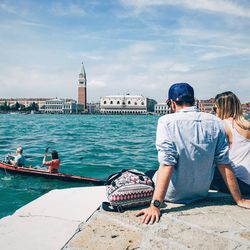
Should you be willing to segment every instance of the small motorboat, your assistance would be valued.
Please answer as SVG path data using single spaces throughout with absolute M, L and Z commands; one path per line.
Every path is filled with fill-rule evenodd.
M 89 183 L 96 185 L 102 185 L 104 184 L 104 180 L 93 178 L 68 174 L 58 172 L 52 173 L 43 170 L 32 168 L 32 166 L 26 167 L 20 167 L 14 166 L 2 161 L 0 161 L 0 169 L 6 172 L 14 174 L 19 174 L 32 176 L 41 177 L 52 179 L 56 179 L 58 180 L 70 182 Z

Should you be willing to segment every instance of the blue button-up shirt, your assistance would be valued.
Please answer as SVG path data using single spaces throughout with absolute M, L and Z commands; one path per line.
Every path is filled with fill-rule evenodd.
M 161 165 L 170 165 L 175 167 L 167 190 L 165 199 L 172 202 L 187 203 L 206 197 L 214 174 L 214 166 L 220 164 L 229 164 L 228 149 L 229 149 L 225 131 L 222 123 L 216 116 L 201 112 L 195 107 L 187 107 L 175 113 L 166 115 L 159 118 L 157 130 L 156 143 L 156 147 L 158 151 L 158 160 Z M 154 178 L 156 181 L 156 174 Z

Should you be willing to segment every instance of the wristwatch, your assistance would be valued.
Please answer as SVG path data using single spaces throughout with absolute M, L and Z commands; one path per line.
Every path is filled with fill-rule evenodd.
M 152 200 L 151 203 L 152 204 L 156 207 L 159 208 L 161 206 L 161 202 L 158 200 Z

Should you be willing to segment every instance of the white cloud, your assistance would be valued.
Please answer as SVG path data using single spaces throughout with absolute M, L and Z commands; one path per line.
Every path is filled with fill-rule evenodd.
M 2 1 L 2 3 L 0 3 L 0 12 L 5 12 L 5 14 L 9 14 L 11 17 L 11 19 L 16 18 L 14 17 L 20 18 L 24 20 L 25 18 L 28 23 L 27 19 L 31 18 L 32 16 L 35 17 L 34 12 L 36 10 L 33 5 L 33 7 L 31 7 L 23 1 Z
M 131 6 L 137 9 L 137 12 L 141 11 L 142 12 L 146 10 L 151 7 L 157 6 L 172 5 L 176 5 L 189 9 L 195 10 L 199 10 L 213 12 L 217 12 L 236 16 L 245 17 L 250 17 L 250 11 L 249 7 L 241 6 L 233 1 L 229 0 L 174 0 L 176 1 L 170 0 L 153 0 L 155 1 L 149 0 L 121 0 L 122 4 L 126 5 Z
M 229 52 L 226 52 L 216 51 L 204 53 L 204 54 L 198 59 L 207 61 L 211 60 L 215 60 L 219 58 L 230 57 L 234 57 L 238 56 L 245 55 L 245 56 L 250 55 L 250 49 L 233 49 Z
M 105 81 L 96 79 L 92 79 L 92 80 L 88 82 L 88 85 L 95 88 L 102 88 L 107 86 L 105 85 L 107 85 Z
M 127 92 L 134 94 L 142 94 L 160 101 L 164 101 L 170 84 L 176 82 L 189 82 L 193 84 L 198 98 L 209 98 L 218 92 L 233 89 L 233 85 L 239 84 L 242 99 L 249 99 L 247 86 L 250 78 L 248 73 L 250 53 L 249 44 L 249 23 L 247 18 L 231 18 L 235 16 L 247 17 L 248 9 L 234 1 L 217 0 L 191 1 L 178 0 L 174 1 L 166 0 L 123 0 L 122 4 L 133 8 L 126 8 L 126 13 L 138 14 L 145 10 L 149 15 L 134 16 L 126 19 L 117 19 L 117 15 L 113 16 L 109 13 L 124 13 L 124 8 L 120 8 L 116 3 L 109 4 L 104 1 L 98 1 L 98 6 L 91 9 L 83 7 L 93 2 L 92 0 L 82 2 L 78 1 L 71 1 L 58 1 L 48 4 L 43 1 L 28 1 L 22 4 L 16 0 L 12 7 L 7 0 L 0 7 L 1 14 L 0 30 L 2 37 L 0 53 L 2 59 L 0 63 L 1 69 L 0 83 L 1 91 L 1 97 L 67 97 L 76 99 L 78 75 L 80 71 L 80 65 L 83 60 L 87 75 L 88 96 L 89 100 L 99 100 L 99 96 L 114 94 L 123 94 Z M 50 29 L 37 29 L 31 26 L 40 26 L 39 22 L 48 25 Z M 218 14 L 211 23 L 211 16 L 204 15 L 204 11 Z M 72 26 L 69 27 L 69 17 L 59 18 L 57 17 L 71 15 Z M 21 18 L 16 11 L 19 7 L 25 18 Z M 176 8 L 170 8 L 165 11 L 164 6 L 176 5 Z M 183 11 L 183 8 L 195 10 L 196 15 L 189 11 Z M 94 14 L 89 16 L 86 11 Z M 61 26 L 57 25 L 60 18 Z M 230 14 L 228 17 L 222 14 Z
M 209 53 L 204 53 L 206 54 L 202 55 L 200 59 L 203 60 L 211 60 L 216 59 L 220 57 L 222 57 L 222 55 L 220 53 L 216 52 L 207 52 Z
M 13 6 L 9 4 L 5 3 L 0 3 L 0 10 L 1 10 L 8 13 L 17 15 L 19 14 L 17 9 Z
M 190 1 L 186 0 L 179 0 L 175 3 L 180 4 L 186 6 L 187 8 L 197 10 L 195 9 L 214 12 L 218 12 L 227 14 L 232 15 L 244 17 L 250 17 L 250 9 L 239 5 L 232 1 L 228 0 L 194 0 Z
M 155 45 L 154 45 L 147 43 L 139 42 L 137 43 L 133 43 L 135 44 L 131 45 L 129 49 L 131 54 L 133 55 L 137 54 L 135 55 L 141 55 L 150 53 L 156 50 Z
M 181 64 L 175 63 L 177 64 L 173 64 L 169 69 L 170 72 L 189 72 L 191 68 L 190 65 Z
M 61 16 L 68 16 L 72 15 L 79 16 L 84 16 L 86 15 L 86 11 L 82 8 L 82 5 L 76 4 L 71 3 L 65 4 L 58 2 L 51 6 L 51 11 L 54 15 Z
M 12 68 L 2 69 L 2 75 L 0 83 L 1 91 L 1 98 L 16 97 L 63 97 L 76 98 L 77 90 L 77 78 L 73 79 L 70 72 L 60 72 L 60 77 L 58 77 L 58 72 L 54 72 L 44 71 L 34 68 L 23 66 L 13 66 Z M 13 79 L 13 73 L 16 76 Z M 11 81 L 8 79 L 12 79 Z

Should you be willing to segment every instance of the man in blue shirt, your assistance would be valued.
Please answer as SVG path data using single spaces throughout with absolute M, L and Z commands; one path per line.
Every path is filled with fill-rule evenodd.
M 213 178 L 215 166 L 217 166 L 225 181 L 237 205 L 250 209 L 250 200 L 243 200 L 241 196 L 236 179 L 230 166 L 230 162 L 228 156 L 228 144 L 224 128 L 221 122 L 216 116 L 201 112 L 194 106 L 195 102 L 193 89 L 188 83 L 177 83 L 170 87 L 168 95 L 168 104 L 171 109 L 172 114 L 166 115 L 160 118 L 158 122 L 156 141 L 156 145 L 158 152 L 158 160 L 160 164 L 159 168 L 154 177 L 156 184 L 155 190 L 150 207 L 137 212 L 137 216 L 143 215 L 142 222 L 148 224 L 152 224 L 159 221 L 160 211 L 160 207 L 163 200 L 179 203 L 188 203 L 205 198 L 207 196 L 209 188 Z

